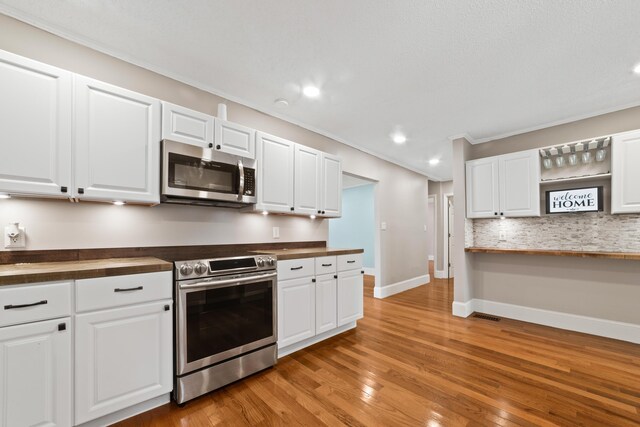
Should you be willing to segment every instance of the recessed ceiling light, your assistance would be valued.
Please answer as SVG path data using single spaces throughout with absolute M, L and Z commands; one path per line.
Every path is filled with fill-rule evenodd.
M 9 199 L 11 196 L 8 194 L 4 193 L 0 193 L 0 199 Z
M 432 158 L 434 159 L 430 159 L 429 162 L 430 165 L 434 166 L 440 163 L 440 159 L 436 158 Z
M 393 142 L 397 144 L 401 144 L 405 143 L 407 138 L 403 135 L 401 134 L 397 134 L 393 136 Z
M 320 94 L 320 90 L 319 88 L 315 86 L 309 85 L 310 86 L 305 86 L 303 89 L 303 94 L 308 97 L 311 98 L 315 98 L 319 96 Z
M 636 74 L 640 74 L 640 63 L 639 63 L 633 68 L 633 72 Z
M 286 107 L 290 104 L 289 103 L 286 99 L 282 98 L 277 98 L 274 102 L 275 105 L 279 107 Z

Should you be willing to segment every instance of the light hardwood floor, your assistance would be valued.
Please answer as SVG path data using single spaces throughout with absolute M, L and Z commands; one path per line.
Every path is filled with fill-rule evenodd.
M 370 278 L 365 293 L 365 316 L 354 330 L 281 359 L 275 367 L 197 399 L 181 409 L 172 403 L 123 422 L 119 426 L 305 425 L 408 426 L 522 425 L 527 426 L 575 425 L 600 426 L 640 426 L 640 346 L 633 344 L 504 319 L 498 322 L 474 318 L 461 319 L 451 316 L 452 281 L 440 280 L 382 300 L 373 298 Z

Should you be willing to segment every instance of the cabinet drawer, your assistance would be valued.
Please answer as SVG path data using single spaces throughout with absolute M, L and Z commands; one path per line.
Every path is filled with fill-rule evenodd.
M 307 258 L 303 259 L 297 259 L 281 261 L 278 261 L 277 271 L 278 275 L 278 280 L 285 280 L 309 276 L 313 276 L 315 273 L 315 258 Z
M 60 282 L 56 283 L 38 283 L 30 285 L 22 285 L 14 287 L 0 287 L 0 327 L 42 320 L 68 316 L 71 314 L 71 282 Z
M 172 271 L 159 272 L 76 280 L 76 311 L 81 312 L 109 308 L 172 298 Z
M 343 271 L 357 269 L 362 269 L 362 253 L 357 253 L 359 254 L 340 255 L 337 257 L 338 267 L 338 271 Z
M 325 274 L 329 274 L 337 272 L 337 256 L 327 256 L 325 257 L 319 257 L 315 258 L 315 274 L 318 276 Z

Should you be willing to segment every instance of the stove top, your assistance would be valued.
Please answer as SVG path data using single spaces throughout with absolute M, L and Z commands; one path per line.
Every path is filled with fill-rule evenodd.
M 238 256 L 218 258 L 203 259 L 184 261 L 177 261 L 174 263 L 176 275 L 176 280 L 184 280 L 205 277 L 246 273 L 272 270 L 276 270 L 276 256 L 271 255 L 243 254 Z

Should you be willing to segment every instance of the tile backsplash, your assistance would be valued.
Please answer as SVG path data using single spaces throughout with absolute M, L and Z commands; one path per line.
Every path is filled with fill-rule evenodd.
M 618 215 L 613 215 L 606 213 L 586 213 L 584 214 L 550 215 L 528 218 L 482 219 L 472 219 L 472 232 L 465 233 L 465 246 L 488 247 L 519 249 L 544 249 L 594 251 L 640 252 L 640 214 Z M 506 240 L 500 241 L 500 235 L 502 231 Z

